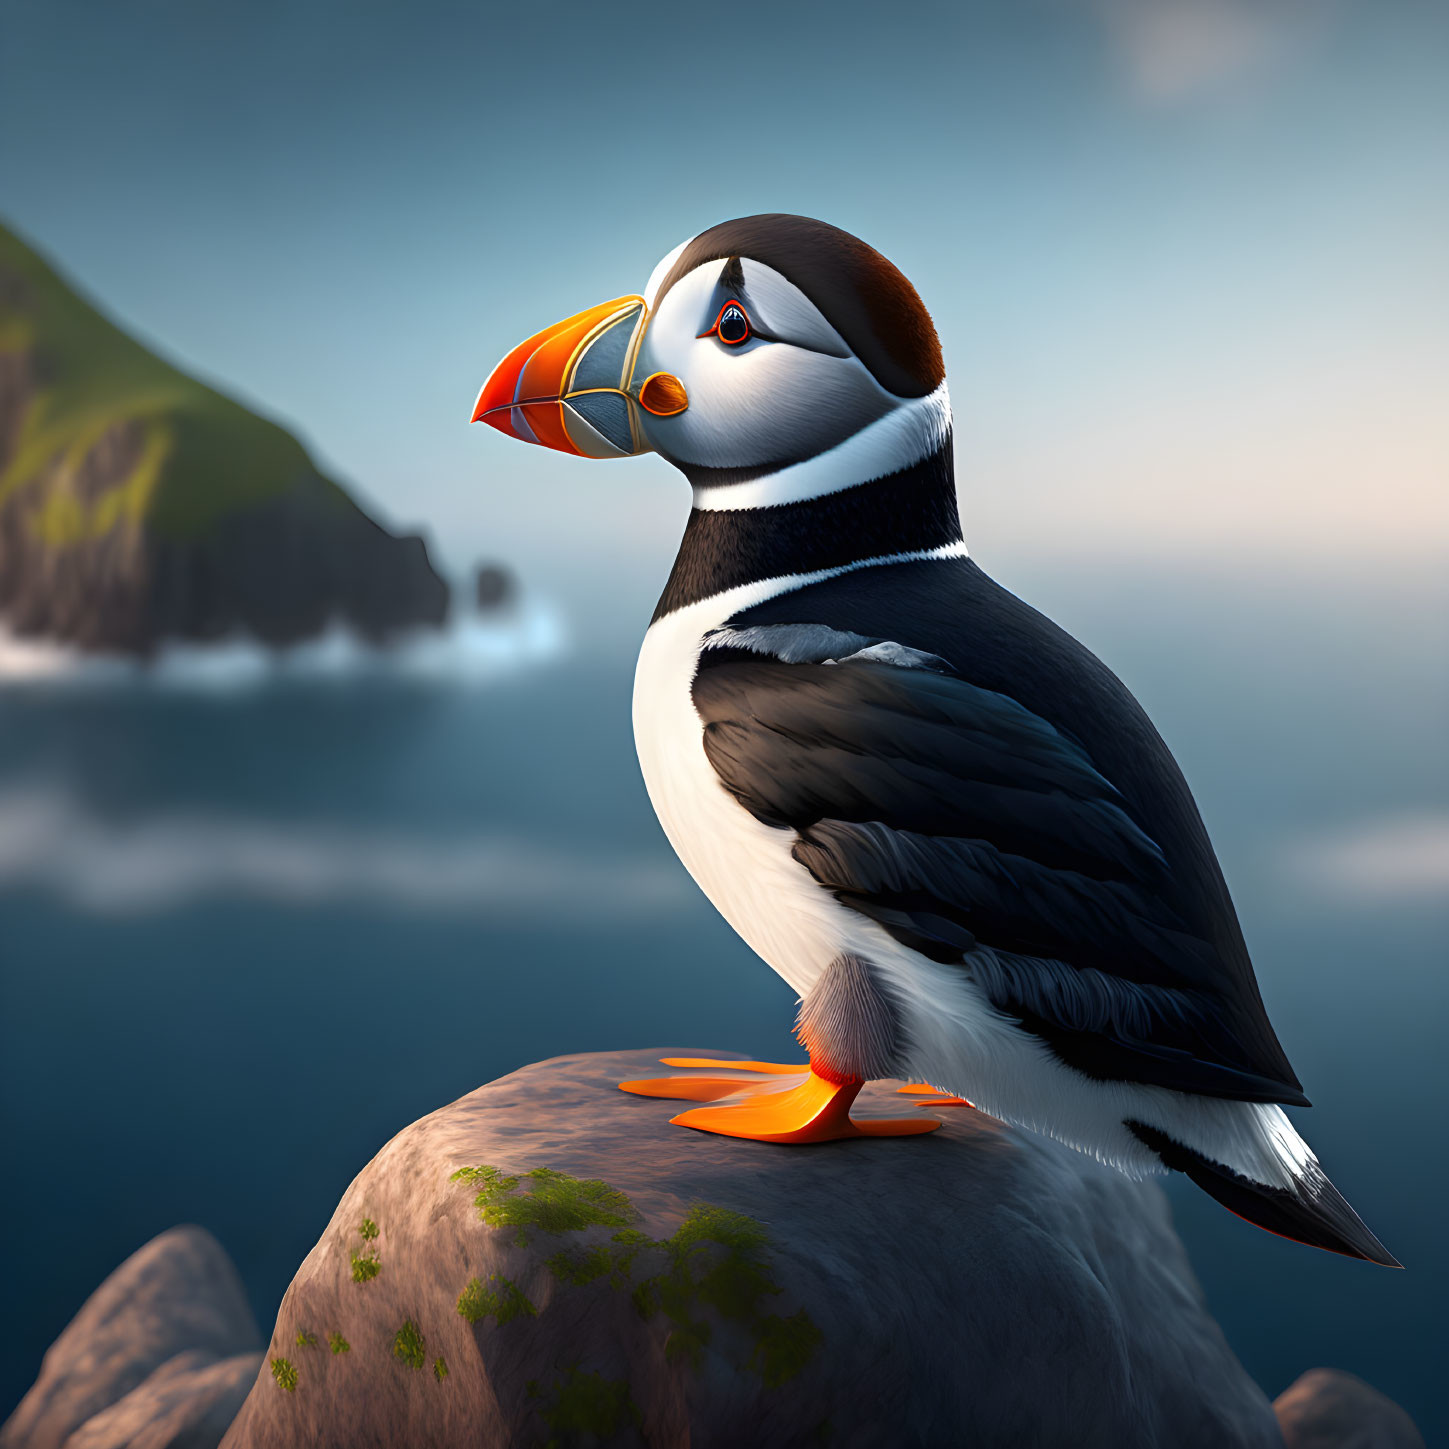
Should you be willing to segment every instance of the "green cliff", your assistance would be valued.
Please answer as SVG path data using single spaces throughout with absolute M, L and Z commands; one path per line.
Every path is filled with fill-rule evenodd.
M 93 648 L 147 653 L 165 638 L 209 639 L 244 633 L 273 644 L 294 643 L 338 619 L 374 641 L 405 629 L 442 623 L 447 611 L 447 587 L 432 568 L 421 539 L 394 537 L 368 517 L 337 484 L 323 476 L 294 436 L 163 361 L 103 317 L 15 234 L 0 225 L 0 617 L 13 631 Z

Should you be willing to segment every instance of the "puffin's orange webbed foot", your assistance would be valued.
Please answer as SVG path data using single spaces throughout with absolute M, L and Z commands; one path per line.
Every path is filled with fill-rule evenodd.
M 621 1090 L 634 1094 L 667 1099 L 713 1101 L 740 1093 L 754 1087 L 762 1087 L 774 1084 L 758 1082 L 747 1076 L 722 1077 L 714 1076 L 675 1075 L 661 1078 L 632 1080 L 618 1084 Z M 786 1064 L 704 1058 L 670 1057 L 659 1059 L 667 1066 L 708 1070 L 719 1069 L 770 1076 L 790 1075 L 802 1078 L 810 1072 L 809 1063 Z
M 965 1098 L 944 1093 L 935 1088 L 924 1084 L 912 1084 L 896 1089 L 900 1093 L 920 1099 L 917 1104 L 926 1107 L 962 1106 L 974 1109 L 974 1104 Z
M 923 1117 L 893 1119 L 851 1118 L 849 1109 L 864 1083 L 838 1084 L 816 1074 L 809 1066 L 690 1058 L 665 1058 L 665 1065 L 700 1068 L 722 1068 L 757 1073 L 766 1078 L 681 1076 L 620 1083 L 621 1090 L 649 1096 L 714 1102 L 726 1097 L 739 1099 L 726 1105 L 691 1109 L 671 1119 L 674 1124 L 741 1138 L 782 1143 L 808 1143 L 858 1137 L 916 1135 L 936 1130 L 941 1124 L 936 1119 Z M 783 1089 L 769 1078 L 784 1075 L 798 1076 L 801 1080 Z

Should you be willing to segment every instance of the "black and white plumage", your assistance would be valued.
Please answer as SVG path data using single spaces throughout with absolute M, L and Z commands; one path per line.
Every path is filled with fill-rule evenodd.
M 1285 1236 L 1386 1264 L 1394 1261 L 1328 1181 L 1281 1108 L 1307 1101 L 1267 1018 L 1228 890 L 1189 790 L 1168 749 L 1124 685 L 1077 641 L 990 580 L 967 555 L 958 523 L 944 367 L 929 316 L 900 272 L 854 237 L 800 217 L 754 217 L 716 227 L 675 250 L 650 280 L 634 375 L 670 374 L 689 395 L 686 411 L 639 418 L 645 441 L 691 479 L 696 505 L 639 658 L 634 708 L 637 749 L 651 800 L 678 855 L 723 915 L 800 996 L 803 1039 L 839 1073 L 920 1078 L 1004 1119 L 1044 1132 L 1133 1174 L 1179 1169 L 1239 1214 Z M 752 329 L 743 346 L 706 330 L 735 303 Z

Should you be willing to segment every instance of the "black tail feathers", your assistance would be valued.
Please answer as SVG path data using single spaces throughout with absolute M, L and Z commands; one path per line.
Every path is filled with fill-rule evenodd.
M 1274 1234 L 1330 1251 L 1390 1267 L 1403 1266 L 1378 1240 L 1325 1175 L 1315 1168 L 1294 1190 L 1255 1182 L 1179 1143 L 1160 1130 L 1135 1120 L 1124 1124 L 1171 1169 L 1179 1171 L 1236 1215 Z

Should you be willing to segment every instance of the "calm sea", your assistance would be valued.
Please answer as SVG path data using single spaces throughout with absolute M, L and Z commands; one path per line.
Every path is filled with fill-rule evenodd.
M 569 648 L 536 620 L 511 644 L 363 667 L 344 650 L 277 678 L 249 665 L 182 661 L 157 680 L 96 673 L 0 683 L 0 1064 L 8 1251 L 0 1332 L 0 1412 L 31 1382 L 44 1350 L 99 1280 L 149 1237 L 183 1220 L 209 1227 L 237 1260 L 263 1327 L 350 1179 L 389 1136 L 420 1115 L 521 1064 L 560 1053 L 690 1040 L 768 1057 L 790 1052 L 791 997 L 699 897 L 661 838 L 636 773 L 628 722 L 632 657 L 621 643 Z M 1257 590 L 1139 580 L 1087 595 L 1059 579 L 1057 615 L 1121 671 L 1157 719 L 1192 780 L 1235 892 L 1272 1016 L 1316 1107 L 1298 1116 L 1331 1175 L 1409 1270 L 1399 1274 L 1315 1252 L 1250 1229 L 1191 1188 L 1172 1188 L 1180 1228 L 1227 1338 L 1270 1395 L 1314 1364 L 1351 1369 L 1407 1405 L 1432 1443 L 1449 1438 L 1442 1384 L 1449 1280 L 1443 1229 L 1449 1114 L 1444 910 L 1433 894 L 1446 854 L 1444 591 L 1434 582 L 1330 579 Z

